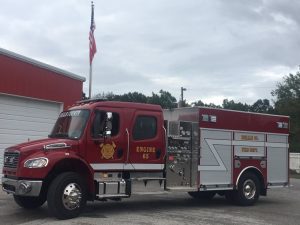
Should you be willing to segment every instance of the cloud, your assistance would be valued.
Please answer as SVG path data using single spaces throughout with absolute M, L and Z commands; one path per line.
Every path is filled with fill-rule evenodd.
M 271 98 L 270 92 L 282 78 L 290 72 L 295 72 L 299 63 L 300 49 L 300 13 L 300 2 L 293 0 L 262 0 L 244 1 L 234 0 L 230 1 L 214 0 L 153 0 L 149 1 L 131 0 L 116 0 L 112 1 L 96 0 L 95 5 L 95 18 L 96 26 L 95 35 L 98 51 L 95 56 L 93 64 L 93 94 L 110 91 L 120 94 L 132 91 L 138 91 L 148 95 L 161 89 L 171 92 L 178 100 L 181 85 L 186 87 L 185 98 L 190 102 L 198 100 L 211 101 L 221 105 L 223 97 L 253 104 L 258 98 Z M 88 36 L 90 21 L 90 3 L 83 0 L 48 1 L 29 0 L 18 3 L 0 0 L 1 5 L 0 12 L 0 43 L 1 47 L 70 71 L 79 75 L 88 77 L 89 68 L 88 59 Z M 88 93 L 88 81 L 84 86 L 84 91 Z

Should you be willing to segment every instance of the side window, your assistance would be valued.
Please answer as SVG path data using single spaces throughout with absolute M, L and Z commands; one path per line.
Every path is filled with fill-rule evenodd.
M 104 136 L 106 121 L 106 111 L 101 111 L 97 110 L 95 113 L 95 115 L 93 123 L 91 129 L 91 133 L 93 138 L 100 138 Z M 119 130 L 120 118 L 118 113 L 112 113 L 112 131 L 111 136 L 115 136 L 118 134 Z
M 133 130 L 133 139 L 136 140 L 141 140 L 150 139 L 155 137 L 157 133 L 157 120 L 155 117 L 151 116 L 138 116 L 135 122 Z

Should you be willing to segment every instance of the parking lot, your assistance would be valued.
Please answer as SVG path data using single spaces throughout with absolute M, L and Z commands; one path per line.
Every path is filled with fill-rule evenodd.
M 191 198 L 186 193 L 181 193 L 158 195 L 138 195 L 120 202 L 113 202 L 115 201 L 89 203 L 84 213 L 78 218 L 70 220 L 60 221 L 48 215 L 46 203 L 42 208 L 32 211 L 27 211 L 18 207 L 14 202 L 11 195 L 0 192 L 0 224 L 6 225 L 11 224 L 24 224 L 28 225 L 53 224 L 87 225 L 94 224 L 121 224 L 125 225 L 130 224 L 135 224 L 148 225 L 153 224 L 157 225 L 161 224 L 165 225 L 200 224 L 244 224 L 259 225 L 276 224 L 293 225 L 300 224 L 300 179 L 291 179 L 292 188 L 281 189 L 273 189 L 269 191 L 267 197 L 261 197 L 259 201 L 255 206 L 249 207 L 242 207 L 230 205 L 223 197 L 215 197 L 211 202 L 200 202 Z

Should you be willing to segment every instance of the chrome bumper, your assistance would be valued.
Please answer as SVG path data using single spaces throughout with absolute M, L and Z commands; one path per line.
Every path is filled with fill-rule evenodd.
M 39 196 L 42 186 L 42 181 L 30 180 L 18 180 L 2 177 L 2 187 L 3 191 L 17 195 L 28 196 Z

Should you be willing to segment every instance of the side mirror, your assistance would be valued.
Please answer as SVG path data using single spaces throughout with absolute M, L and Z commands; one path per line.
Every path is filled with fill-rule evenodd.
M 110 138 L 111 137 L 112 129 L 112 121 L 113 117 L 112 112 L 107 112 L 106 114 L 105 129 L 104 135 L 106 138 Z
M 113 116 L 112 112 L 107 112 L 106 115 L 107 120 L 111 121 L 113 117 Z

